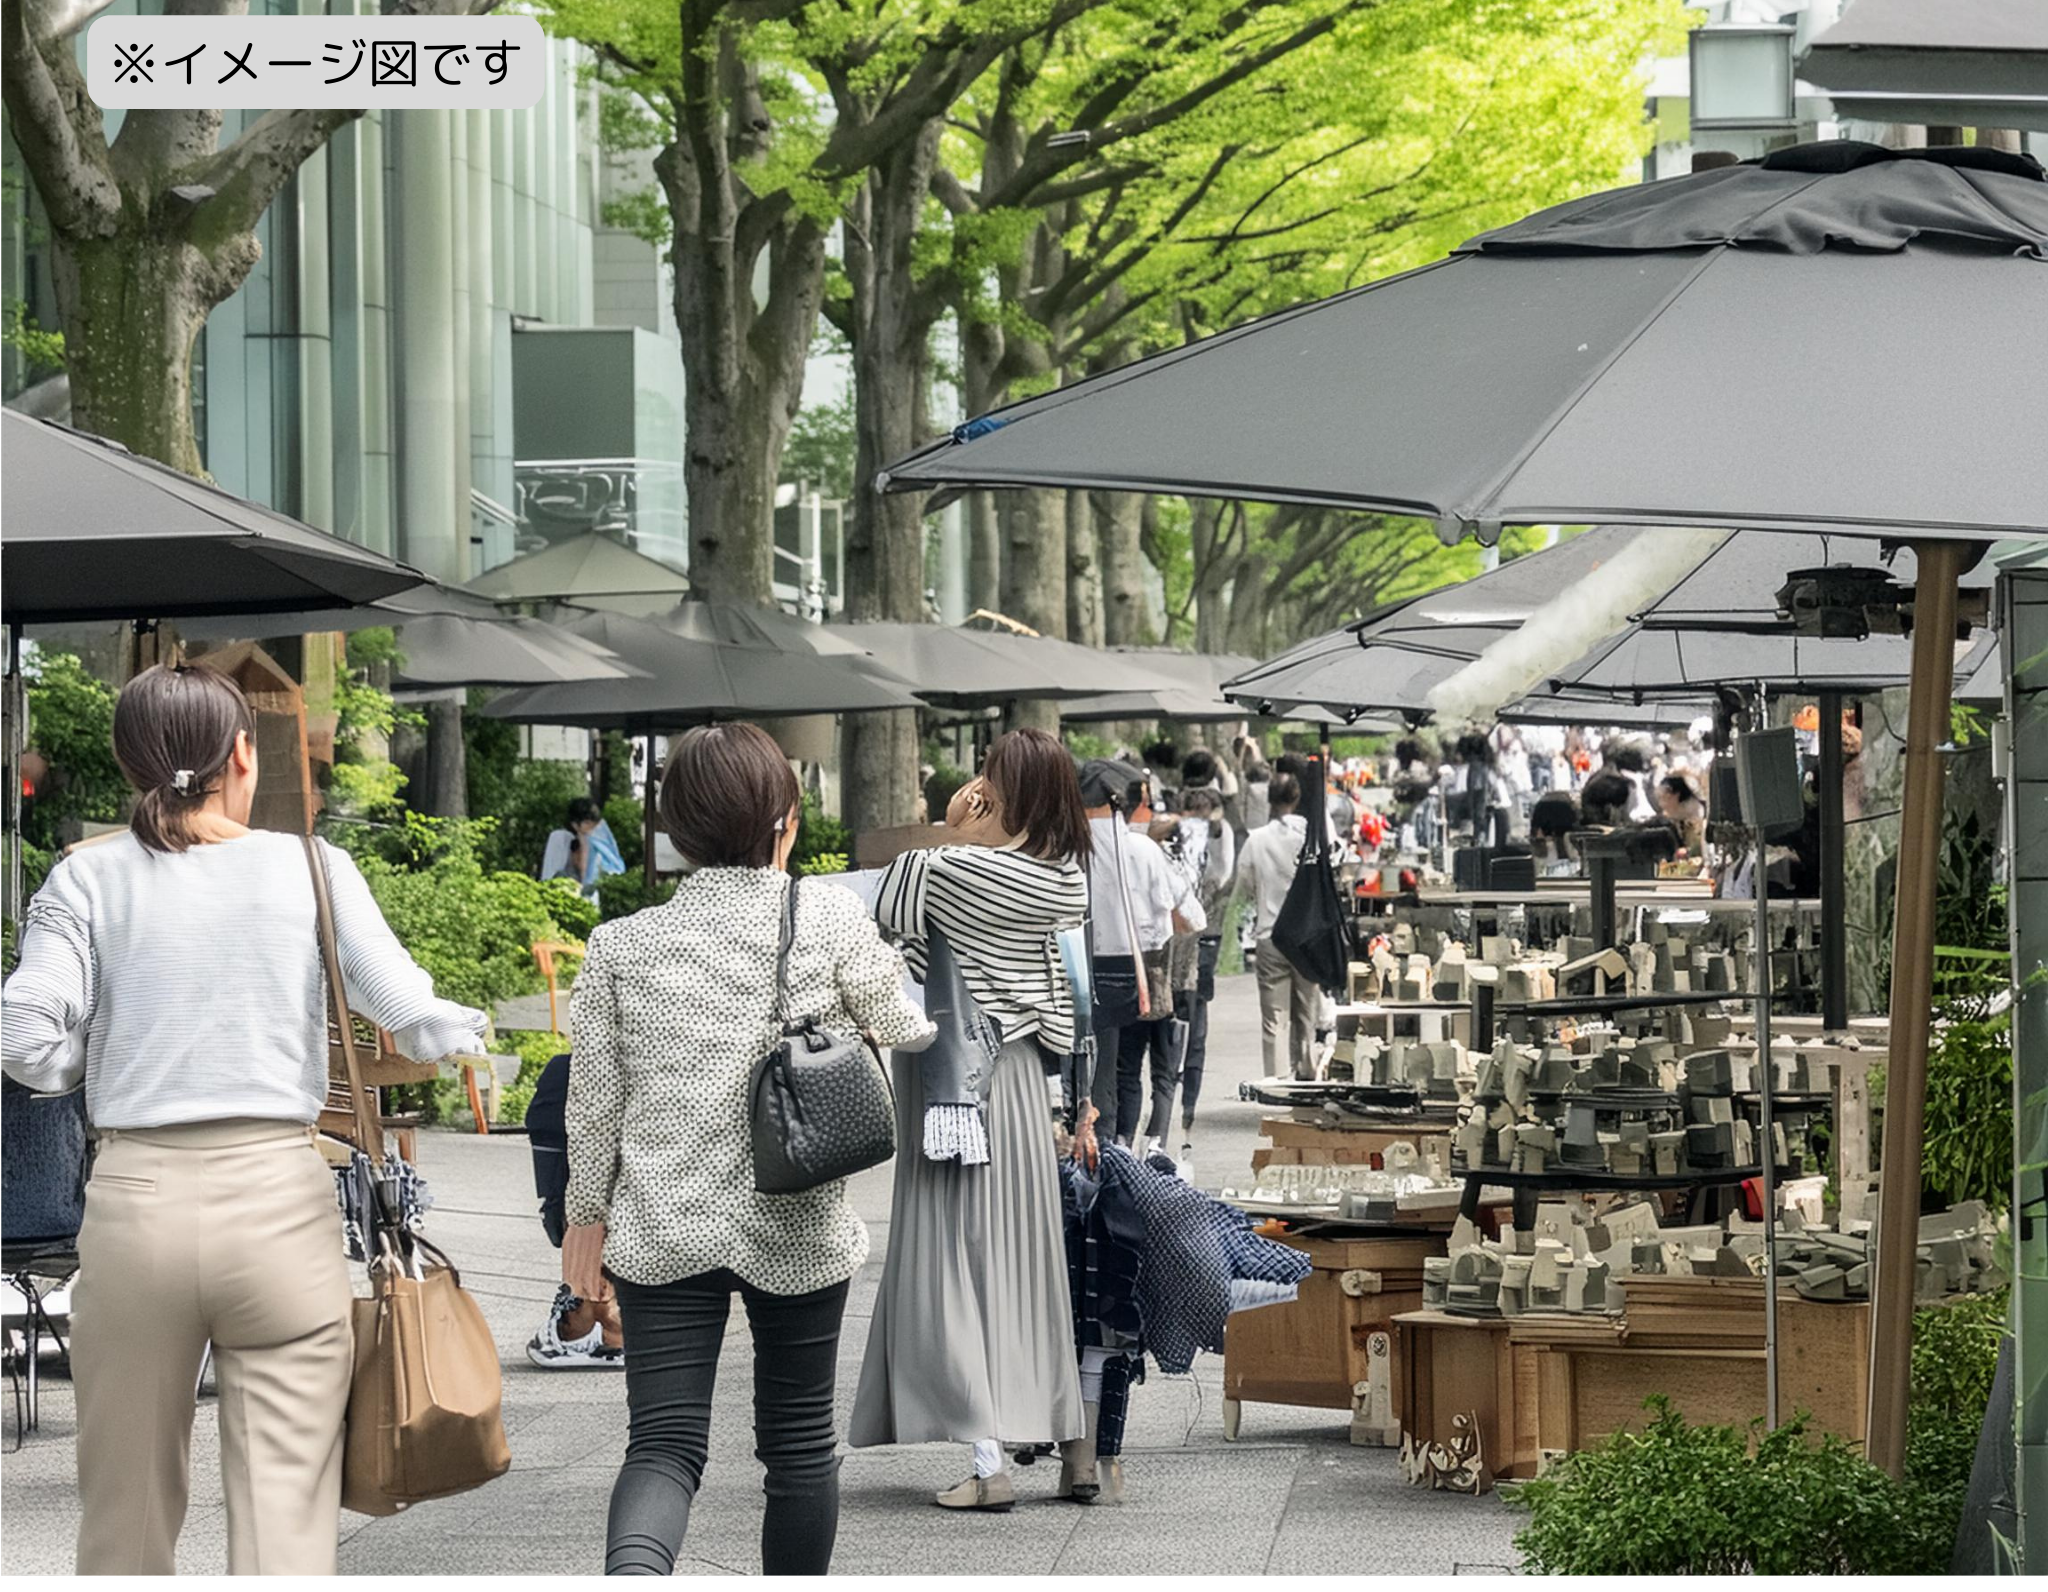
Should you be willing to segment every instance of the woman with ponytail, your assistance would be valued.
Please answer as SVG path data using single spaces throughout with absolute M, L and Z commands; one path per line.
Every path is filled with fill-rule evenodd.
M 24 915 L 20 965 L 4 986 L 5 1073 L 41 1092 L 83 1088 L 98 1148 L 89 1182 L 73 1311 L 81 1525 L 76 1569 L 83 1574 L 170 1574 L 185 1510 L 196 1383 L 209 1342 L 216 1370 L 230 1572 L 332 1575 L 337 1567 L 342 1431 L 351 1373 L 350 1288 L 332 1174 L 313 1144 L 328 1075 L 327 1004 L 308 854 L 299 836 L 248 828 L 259 773 L 251 708 L 232 680 L 204 667 L 156 667 L 133 678 L 119 694 L 113 722 L 114 755 L 136 792 L 128 834 L 77 850 L 56 866 Z M 395 1034 L 402 1051 L 423 1060 L 481 1051 L 482 1013 L 434 998 L 431 981 L 393 937 L 349 856 L 321 842 L 349 1004 Z

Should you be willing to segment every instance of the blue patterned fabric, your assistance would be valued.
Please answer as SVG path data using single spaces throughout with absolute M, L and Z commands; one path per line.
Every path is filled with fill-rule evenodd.
M 1137 1292 L 1145 1346 L 1164 1373 L 1186 1373 L 1200 1351 L 1221 1352 L 1236 1277 L 1297 1286 L 1313 1270 L 1306 1255 L 1253 1233 L 1250 1217 L 1205 1195 L 1168 1170 L 1143 1162 L 1119 1145 L 1104 1145 L 1097 1170 L 1099 1189 L 1095 1207 L 1105 1220 L 1121 1224 L 1128 1213 L 1145 1235 Z

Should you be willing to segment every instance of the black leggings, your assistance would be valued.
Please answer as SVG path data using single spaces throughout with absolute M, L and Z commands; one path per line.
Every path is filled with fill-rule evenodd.
M 712 1396 L 732 1293 L 744 1300 L 754 1344 L 756 1456 L 766 1468 L 762 1555 L 765 1574 L 826 1574 L 837 1528 L 839 1463 L 834 1418 L 837 1349 L 848 1284 L 794 1296 L 766 1293 L 723 1269 L 652 1287 L 615 1279 L 627 1345 L 626 1374 L 630 1431 L 626 1459 L 611 1495 L 605 1573 L 670 1575 L 687 1530 L 690 1508 L 706 1467 Z

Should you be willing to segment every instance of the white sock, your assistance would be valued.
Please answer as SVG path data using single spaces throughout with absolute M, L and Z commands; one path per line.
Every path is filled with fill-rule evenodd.
M 974 1473 L 977 1478 L 987 1479 L 1001 1473 L 1005 1467 L 1005 1460 L 1000 1442 L 994 1438 L 975 1442 L 973 1446 Z

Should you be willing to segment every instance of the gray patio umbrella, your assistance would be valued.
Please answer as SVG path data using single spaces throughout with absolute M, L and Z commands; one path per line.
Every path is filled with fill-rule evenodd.
M 395 631 L 403 661 L 393 678 L 399 687 L 507 686 L 630 678 L 642 672 L 600 646 L 541 620 L 505 614 L 484 598 L 431 580 L 379 601 L 350 609 L 314 609 L 256 616 L 220 617 L 181 624 L 181 632 L 190 639 L 213 641 L 268 638 L 389 626 Z
M 415 586 L 423 579 L 419 571 L 215 488 L 100 438 L 10 411 L 0 414 L 5 460 L 5 535 L 0 540 L 0 616 L 9 626 L 126 619 L 145 620 L 363 603 Z
M 620 681 L 540 686 L 508 692 L 481 710 L 485 716 L 526 724 L 560 724 L 644 734 L 719 720 L 898 709 L 919 705 L 905 683 L 891 680 L 862 656 L 863 669 L 848 667 L 854 656 L 825 656 L 780 648 L 692 639 L 651 621 L 616 612 L 593 611 L 563 624 L 570 633 L 606 648 L 642 671 L 642 677 Z M 650 882 L 655 872 L 655 787 L 651 741 L 643 822 L 644 865 Z
M 1468 580 L 1383 607 L 1335 631 L 1311 639 L 1230 679 L 1223 688 L 1226 695 L 1247 705 L 1313 703 L 1339 711 L 1383 709 L 1418 717 L 1430 713 L 1429 692 L 1555 597 L 1576 588 L 1638 535 L 1655 534 L 1635 526 L 1603 526 L 1501 564 Z M 1578 722 L 1607 722 L 1592 712 Z
M 1857 0 L 1835 25 L 1815 37 L 1799 62 L 1799 77 L 1828 92 L 1838 115 L 1880 122 L 2048 131 L 2048 7 L 2035 0 Z
M 1444 261 L 1249 324 L 996 411 L 890 466 L 888 488 L 1082 487 L 1252 499 L 1419 515 L 1490 538 L 1502 524 L 1645 523 L 1774 529 L 1893 529 L 1916 538 L 2037 534 L 2048 522 L 2048 385 L 2039 379 L 2039 340 L 2016 332 L 2048 323 L 2048 188 L 2033 160 L 1977 149 L 1895 151 L 1836 141 L 1570 202 L 1473 239 Z M 1998 394 L 1997 403 L 1926 405 L 1905 430 L 1873 422 L 1866 407 L 1812 402 L 1815 371 L 1841 392 Z M 1679 398 L 1714 429 L 1644 423 Z
M 594 531 L 575 536 L 487 571 L 470 582 L 469 589 L 501 604 L 571 603 L 587 609 L 603 608 L 645 617 L 662 613 L 690 591 L 686 575 L 606 534 Z
M 919 705 L 908 686 L 818 655 L 692 639 L 647 620 L 613 612 L 593 612 L 561 625 L 573 635 L 604 647 L 641 671 L 641 677 L 612 682 L 536 686 L 508 692 L 481 710 L 485 715 L 514 722 L 562 724 L 645 733 L 716 720 L 898 709 Z
M 1177 690 L 1179 679 L 1129 655 L 1093 649 L 1055 638 L 959 626 L 882 622 L 850 622 L 821 627 L 841 643 L 870 652 L 881 666 L 912 685 L 918 695 L 934 705 L 961 709 L 985 707 L 1012 701 L 1073 699 L 1115 690 L 1138 692 Z
M 1240 721 L 1248 716 L 1244 707 L 1221 696 L 1221 682 L 1255 665 L 1255 659 L 1242 655 L 1193 653 L 1162 646 L 1133 646 L 1114 649 L 1114 656 L 1142 661 L 1143 665 L 1178 682 L 1174 689 L 1146 691 L 1105 691 L 1062 704 L 1062 718 L 1080 723 L 1131 720 L 1165 720 L 1191 723 Z

